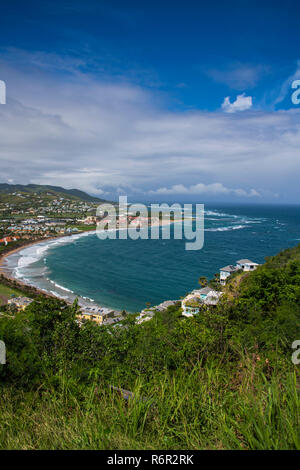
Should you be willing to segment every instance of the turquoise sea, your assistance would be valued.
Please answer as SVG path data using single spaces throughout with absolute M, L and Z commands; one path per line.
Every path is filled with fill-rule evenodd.
M 165 300 L 178 299 L 196 287 L 199 276 L 213 277 L 220 267 L 235 263 L 238 259 L 247 258 L 262 264 L 266 256 L 273 255 L 283 249 L 300 243 L 300 206 L 205 205 L 205 240 L 203 249 L 196 251 L 185 251 L 185 240 L 130 240 L 101 240 L 94 234 L 61 239 L 54 242 L 48 242 L 28 248 L 8 259 L 9 267 L 17 277 L 63 297 L 73 297 L 77 295 L 95 302 L 100 305 L 135 312 L 145 307 L 147 302 L 155 305 Z

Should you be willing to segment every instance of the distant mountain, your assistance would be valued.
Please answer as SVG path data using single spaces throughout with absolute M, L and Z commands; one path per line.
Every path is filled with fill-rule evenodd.
M 67 197 L 71 199 L 97 203 L 106 202 L 106 200 L 96 197 L 91 196 L 85 192 L 75 189 L 67 189 L 57 186 L 45 185 L 27 184 L 29 185 L 14 184 L 0 183 L 0 194 L 11 194 L 15 192 L 24 193 L 36 193 L 42 195 L 48 193 L 56 197 Z

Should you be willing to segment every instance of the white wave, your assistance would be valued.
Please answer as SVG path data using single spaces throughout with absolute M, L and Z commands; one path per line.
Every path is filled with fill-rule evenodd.
M 19 259 L 18 264 L 18 268 L 23 268 L 29 265 L 34 263 L 34 262 L 38 261 L 38 257 L 30 256 L 23 256 Z
M 240 221 L 244 224 L 259 224 L 263 222 L 263 220 L 253 220 L 249 219 L 251 220 L 242 220 Z
M 56 287 L 67 292 L 69 292 L 73 294 L 75 293 L 71 290 L 60 285 L 49 279 L 50 282 Z
M 82 237 L 86 237 L 95 233 L 94 231 L 90 232 L 86 232 L 79 234 L 63 237 L 56 239 L 47 241 L 43 241 L 34 245 L 30 247 L 25 248 L 19 251 L 18 256 L 19 256 L 18 263 L 18 268 L 23 268 L 28 266 L 36 262 L 52 247 L 59 245 L 72 243 Z
M 215 228 L 211 228 L 205 229 L 205 231 L 212 232 L 219 232 L 235 230 L 239 230 L 247 227 L 245 226 L 247 225 L 233 225 L 235 226 L 219 227 Z
M 208 210 L 203 213 L 207 216 L 227 217 L 233 218 L 237 218 L 242 217 L 237 215 L 225 213 L 217 211 Z
M 95 300 L 88 297 L 82 296 L 82 299 L 87 300 L 91 302 L 95 302 Z
M 68 300 L 68 297 L 66 296 L 59 295 L 58 293 L 54 291 L 50 291 L 50 293 L 56 297 L 57 297 L 64 300 Z

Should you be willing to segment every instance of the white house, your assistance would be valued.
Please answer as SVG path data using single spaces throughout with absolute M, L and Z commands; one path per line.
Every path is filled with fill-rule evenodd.
M 181 303 L 182 311 L 182 315 L 188 317 L 198 314 L 200 310 L 203 305 L 210 305 L 208 306 L 216 305 L 219 301 L 222 292 L 218 292 L 213 289 L 209 287 L 206 287 L 199 290 L 195 290 L 184 298 Z
M 233 265 L 229 265 L 224 267 L 220 269 L 220 284 L 224 286 L 226 284 L 227 278 L 235 272 L 239 270 L 247 271 L 252 271 L 256 269 L 259 265 L 258 263 L 253 262 L 248 259 L 242 259 L 237 261 L 235 266 Z
M 225 285 L 226 284 L 226 280 L 228 277 L 239 269 L 237 266 L 232 265 L 228 265 L 220 269 L 220 283 L 221 285 Z
M 258 263 L 253 262 L 248 259 L 241 259 L 236 262 L 236 266 L 238 269 L 242 269 L 244 271 L 252 271 L 256 269 L 259 265 Z

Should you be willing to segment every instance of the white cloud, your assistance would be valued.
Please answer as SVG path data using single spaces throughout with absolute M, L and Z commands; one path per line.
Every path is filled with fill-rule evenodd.
M 193 194 L 198 195 L 202 194 L 207 195 L 235 195 L 245 197 L 260 197 L 259 192 L 254 189 L 252 189 L 248 192 L 243 189 L 239 189 L 229 188 L 225 187 L 222 183 L 215 183 L 209 184 L 199 183 L 188 187 L 181 184 L 171 186 L 173 187 L 167 188 L 165 187 L 154 190 L 149 191 L 149 194 L 166 195 L 182 195 L 187 194 L 191 195 Z
M 244 92 L 243 94 L 237 96 L 237 97 L 235 101 L 231 103 L 230 101 L 230 97 L 225 97 L 225 98 L 222 104 L 222 108 L 225 112 L 229 113 L 233 113 L 250 109 L 252 106 L 252 97 L 250 96 L 246 96 Z
M 165 196 L 172 187 L 186 195 L 199 194 L 226 198 L 256 196 L 255 191 L 269 200 L 275 192 L 287 200 L 297 201 L 300 195 L 298 177 L 300 170 L 299 152 L 300 144 L 300 109 L 274 112 L 253 111 L 249 113 L 229 113 L 194 111 L 190 112 L 171 112 L 164 109 L 156 95 L 140 87 L 87 75 L 72 71 L 72 62 L 68 63 L 68 75 L 61 76 L 30 63 L 30 58 L 26 55 L 27 67 L 16 69 L 0 60 L 0 74 L 7 84 L 7 104 L 0 107 L 0 178 L 2 182 L 54 184 L 70 188 L 75 187 L 94 194 L 107 195 L 123 191 L 130 195 L 149 195 L 149 191 L 165 190 Z M 250 98 L 239 94 L 243 101 Z M 45 63 L 45 58 L 39 58 L 39 63 Z M 235 103 L 235 110 L 242 108 Z M 241 98 L 235 100 L 241 104 Z

